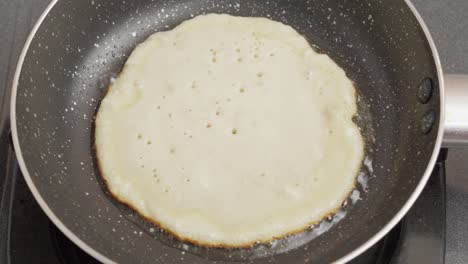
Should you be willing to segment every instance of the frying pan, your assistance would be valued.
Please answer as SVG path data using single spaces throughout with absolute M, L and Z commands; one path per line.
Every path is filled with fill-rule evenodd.
M 133 0 L 61 0 L 52 2 L 39 20 L 28 39 L 20 59 L 14 81 L 11 102 L 11 131 L 17 159 L 28 185 L 41 207 L 60 230 L 85 251 L 102 262 L 138 263 L 232 263 L 241 261 L 248 263 L 307 263 L 348 262 L 378 241 L 397 224 L 418 197 L 430 175 L 443 140 L 444 128 L 447 132 L 446 144 L 466 143 L 466 122 L 461 115 L 464 104 L 459 101 L 464 95 L 459 88 L 468 83 L 464 77 L 453 78 L 446 92 L 452 102 L 449 122 L 444 121 L 445 109 L 444 79 L 437 52 L 427 29 L 411 3 L 404 0 L 357 1 L 289 0 Z M 242 16 L 263 16 L 290 25 L 303 34 L 315 49 L 328 55 L 344 69 L 357 88 L 359 113 L 356 121 L 363 131 L 367 145 L 366 154 L 373 166 L 363 167 L 367 182 L 367 188 L 360 187 L 360 200 L 344 209 L 346 215 L 340 221 L 330 220 L 327 232 L 316 232 L 300 243 L 286 243 L 279 251 L 272 245 L 259 245 L 260 249 L 234 251 L 198 248 L 173 240 L 169 235 L 153 230 L 131 210 L 113 201 L 106 192 L 98 175 L 93 150 L 93 117 L 111 79 L 118 74 L 126 59 L 137 44 L 154 32 L 171 29 L 185 20 L 202 13 L 225 13 Z

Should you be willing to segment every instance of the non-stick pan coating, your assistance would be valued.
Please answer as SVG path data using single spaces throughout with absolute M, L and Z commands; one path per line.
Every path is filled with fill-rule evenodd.
M 172 28 L 190 17 L 205 13 L 226 13 L 243 16 L 264 16 L 290 25 L 306 37 L 319 51 L 327 54 L 341 66 L 355 83 L 359 94 L 360 117 L 358 121 L 365 130 L 373 170 L 369 170 L 368 193 L 361 192 L 362 199 L 348 210 L 345 219 L 320 236 L 304 246 L 284 254 L 248 261 L 252 263 L 326 263 L 343 257 L 370 239 L 398 213 L 420 182 L 436 147 L 440 106 L 439 80 L 436 63 L 428 41 L 415 16 L 404 1 L 389 1 L 259 0 L 183 0 L 179 1 L 147 0 L 118 1 L 112 0 L 61 0 L 56 3 L 39 28 L 26 54 L 17 89 L 16 120 L 20 159 L 27 167 L 26 177 L 40 203 L 47 206 L 64 226 L 83 242 L 77 242 L 96 257 L 123 263 L 213 263 L 203 257 L 175 249 L 162 242 L 133 222 L 134 215 L 111 200 L 102 187 L 92 154 L 93 116 L 112 78 L 118 74 L 126 59 L 136 45 L 154 32 Z M 428 103 L 421 103 L 418 94 L 420 83 L 429 77 L 433 93 Z M 434 115 L 434 127 L 429 130 L 422 123 L 422 118 L 431 111 Z

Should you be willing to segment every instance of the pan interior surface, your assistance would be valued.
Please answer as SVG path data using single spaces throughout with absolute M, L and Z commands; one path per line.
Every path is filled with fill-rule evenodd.
M 70 231 L 101 255 L 113 261 L 125 263 L 211 263 L 214 258 L 221 263 L 229 263 L 233 260 L 251 263 L 322 263 L 334 261 L 348 254 L 371 238 L 399 212 L 420 182 L 433 153 L 437 136 L 440 105 L 439 80 L 431 48 L 417 20 L 404 1 L 343 2 L 305 1 L 229 1 L 225 0 L 181 1 L 78 1 L 64 0 L 56 3 L 39 28 L 27 51 L 18 82 L 16 106 L 16 126 L 21 155 L 27 167 L 26 177 L 30 178 L 41 197 L 51 210 Z M 105 192 L 97 173 L 93 149 L 93 118 L 110 82 L 118 73 L 132 50 L 152 33 L 169 29 L 194 16 L 205 13 L 225 13 L 238 16 L 264 16 L 291 26 L 304 36 L 317 50 L 330 56 L 347 74 L 358 90 L 358 116 L 355 120 L 363 130 L 367 146 L 367 191 L 360 191 L 360 200 L 346 211 L 344 218 L 303 245 L 282 250 L 282 254 L 260 254 L 256 251 L 227 252 L 211 251 L 177 243 L 141 221 L 132 211 L 114 202 Z M 428 77 L 433 87 L 433 93 L 428 103 L 421 103 L 417 96 L 420 83 Z M 422 123 L 431 112 L 433 128 Z

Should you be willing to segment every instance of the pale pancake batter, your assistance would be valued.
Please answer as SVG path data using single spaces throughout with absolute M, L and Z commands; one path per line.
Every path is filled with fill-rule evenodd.
M 351 119 L 357 110 L 354 86 L 342 69 L 327 56 L 316 53 L 301 35 L 289 26 L 263 18 L 252 18 L 210 14 L 188 20 L 171 31 L 156 33 L 137 47 L 129 58 L 121 74 L 110 88 L 101 105 L 96 120 L 96 150 L 102 175 L 112 193 L 119 199 L 181 239 L 203 245 L 232 247 L 249 245 L 257 241 L 267 241 L 300 231 L 319 221 L 339 207 L 353 189 L 362 161 L 364 146 L 360 131 Z

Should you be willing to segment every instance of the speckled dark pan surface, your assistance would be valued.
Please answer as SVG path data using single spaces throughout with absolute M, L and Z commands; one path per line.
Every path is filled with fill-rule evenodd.
M 325 263 L 341 258 L 370 239 L 398 213 L 420 182 L 432 156 L 436 143 L 440 108 L 439 83 L 437 69 L 429 43 L 413 13 L 404 1 L 388 0 L 377 1 L 269 0 L 190 0 L 172 1 L 61 0 L 56 3 L 39 28 L 27 52 L 18 82 L 16 106 L 16 124 L 20 150 L 31 181 L 46 204 L 62 223 L 83 242 L 109 260 L 122 263 L 230 263 L 236 261 L 251 263 Z M 193 16 L 211 12 L 245 16 L 263 16 L 288 24 L 304 35 L 317 50 L 327 54 L 341 66 L 355 83 L 358 90 L 360 115 L 356 120 L 364 130 L 368 147 L 367 155 L 372 161 L 372 169 L 367 168 L 368 192 L 361 191 L 361 200 L 347 209 L 345 218 L 306 244 L 281 254 L 270 254 L 266 257 L 257 256 L 258 251 L 230 252 L 192 248 L 174 241 L 171 237 L 153 230 L 129 209 L 110 198 L 100 180 L 93 155 L 93 117 L 111 79 L 118 74 L 126 59 L 137 44 L 154 32 L 170 29 Z M 430 78 L 433 92 L 428 100 L 418 99 L 419 87 L 425 78 Z M 426 121 L 434 121 L 434 127 L 422 125 L 424 115 Z

